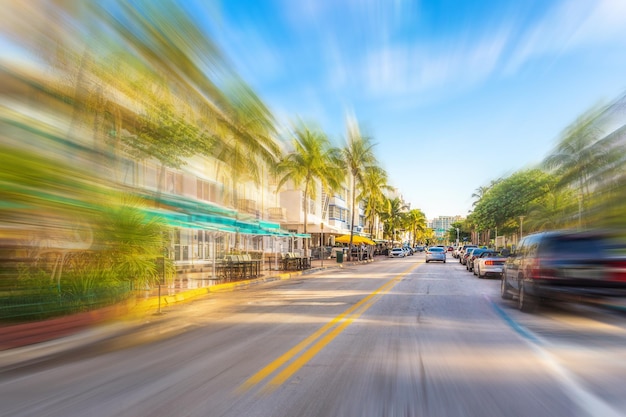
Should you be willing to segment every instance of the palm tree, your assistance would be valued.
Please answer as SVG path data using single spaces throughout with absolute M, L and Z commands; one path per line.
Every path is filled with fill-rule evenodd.
M 365 168 L 365 173 L 363 180 L 359 187 L 359 194 L 356 198 L 361 201 L 365 201 L 365 215 L 370 227 L 370 236 L 373 236 L 373 232 L 375 220 L 379 218 L 379 214 L 385 203 L 385 199 L 384 191 L 393 191 L 393 188 L 387 184 L 387 174 L 385 170 L 377 166 L 369 166 Z
M 383 216 L 385 222 L 386 228 L 393 242 L 396 238 L 396 232 L 398 228 L 402 227 L 404 216 L 408 207 L 398 196 L 392 199 L 388 199 L 388 212 Z
M 212 152 L 216 159 L 227 167 L 230 173 L 233 207 L 238 208 L 238 197 L 237 187 L 243 180 L 252 180 L 257 186 L 260 182 L 260 170 L 264 167 L 273 166 L 280 157 L 280 149 L 274 137 L 276 132 L 273 116 L 267 107 L 251 89 L 244 82 L 236 82 L 226 94 L 230 104 L 223 106 L 228 116 L 229 123 L 220 123 L 215 131 L 217 141 Z M 218 171 L 215 176 L 220 176 Z
M 579 204 L 578 209 L 578 221 L 579 227 L 583 226 L 583 213 L 586 209 L 587 201 L 590 195 L 592 186 L 602 180 L 599 174 L 607 166 L 612 165 L 616 156 L 613 145 L 614 141 L 618 139 L 619 135 L 604 136 L 603 130 L 605 126 L 607 107 L 597 107 L 590 110 L 581 116 L 564 131 L 561 141 L 557 145 L 554 151 L 543 162 L 545 167 L 556 172 L 560 177 L 560 186 L 571 186 L 577 191 Z
M 340 166 L 340 154 L 338 149 L 332 146 L 327 136 L 320 130 L 310 128 L 301 123 L 294 128 L 292 145 L 295 149 L 286 155 L 277 165 L 275 170 L 278 177 L 277 192 L 290 180 L 296 187 L 303 187 L 304 207 L 304 233 L 307 234 L 308 214 L 308 198 L 315 199 L 317 195 L 317 183 L 321 184 L 322 189 L 330 193 L 339 189 L 343 181 L 343 175 Z M 308 257 L 308 243 L 305 239 L 304 255 Z
M 416 246 L 418 233 L 422 234 L 425 230 L 427 225 L 426 216 L 421 210 L 417 209 L 411 209 L 406 215 L 407 226 L 409 227 L 412 232 L 413 242 L 412 246 Z
M 474 193 L 472 193 L 471 197 L 476 199 L 472 204 L 474 207 L 480 201 L 490 188 L 490 187 L 485 186 L 481 186 L 476 189 Z
M 356 201 L 357 189 L 364 180 L 366 167 L 376 165 L 376 159 L 373 150 L 373 144 L 371 144 L 369 138 L 361 135 L 358 125 L 353 119 L 348 119 L 347 126 L 347 141 L 345 146 L 342 151 L 344 165 L 348 170 L 350 176 L 351 202 L 350 242 L 348 248 L 353 248 L 354 226 L 356 210 Z M 351 249 L 348 251 L 348 262 L 351 257 Z

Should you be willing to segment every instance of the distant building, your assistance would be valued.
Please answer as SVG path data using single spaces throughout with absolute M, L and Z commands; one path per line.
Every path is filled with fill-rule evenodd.
M 463 220 L 463 217 L 457 215 L 455 216 L 440 216 L 428 222 L 428 227 L 433 229 L 435 237 L 438 239 L 444 238 L 448 236 L 448 232 L 451 227 L 453 223 L 459 222 Z

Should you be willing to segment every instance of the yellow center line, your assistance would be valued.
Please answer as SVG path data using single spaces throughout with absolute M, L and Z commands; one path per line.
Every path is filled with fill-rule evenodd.
M 377 295 L 386 293 L 405 275 L 409 273 L 416 265 L 413 265 L 408 269 L 384 284 L 376 290 L 342 313 L 282 355 L 269 364 L 247 380 L 237 389 L 241 393 L 250 389 L 268 377 L 278 369 L 334 326 L 341 321 L 344 320 L 351 314 Z M 274 382 L 282 375 L 288 375 L 284 378 L 283 382 L 307 362 L 356 318 L 358 317 L 371 306 L 371 303 L 352 318 L 346 321 L 326 336 L 311 349 L 315 353 L 307 352 L 301 356 L 309 358 L 304 361 L 300 360 L 293 362 L 300 365 L 294 368 L 294 364 L 291 365 L 271 382 L 272 385 L 281 385 Z M 287 374 L 287 369 L 293 370 Z
M 301 356 L 291 363 L 282 371 L 269 382 L 263 390 L 264 393 L 269 393 L 281 385 L 287 380 L 315 356 L 329 343 L 356 319 L 359 317 L 375 303 L 373 301 L 364 305 L 362 309 L 358 311 L 334 329 L 301 355 Z

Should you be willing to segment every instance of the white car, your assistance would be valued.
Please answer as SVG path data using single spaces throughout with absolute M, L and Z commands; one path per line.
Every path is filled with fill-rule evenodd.
M 474 260 L 474 264 L 473 273 L 480 278 L 487 276 L 501 277 L 506 257 L 496 253 L 488 252 L 483 252 L 479 257 Z
M 389 252 L 389 256 L 392 257 L 403 257 L 407 256 L 404 254 L 406 253 L 404 249 L 402 248 L 394 248 Z

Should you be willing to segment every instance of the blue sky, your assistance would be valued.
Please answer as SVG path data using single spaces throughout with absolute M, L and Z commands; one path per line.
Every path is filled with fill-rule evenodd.
M 429 219 L 441 215 L 466 215 L 472 206 L 472 192 L 491 181 L 537 163 L 548 154 L 564 128 L 592 106 L 614 100 L 626 90 L 626 0 L 421 1 L 385 0 L 235 0 L 222 2 L 212 34 L 244 79 L 255 89 L 283 123 L 298 118 L 317 124 L 340 146 L 344 141 L 346 114 L 352 114 L 359 120 L 365 133 L 373 137 L 379 162 L 388 172 L 390 184 L 398 188 L 411 207 L 423 209 Z

